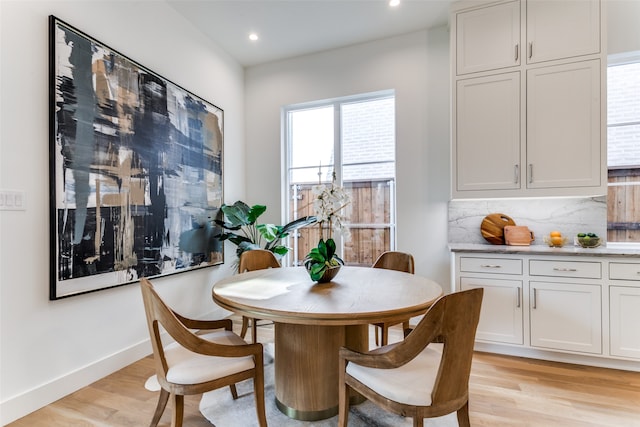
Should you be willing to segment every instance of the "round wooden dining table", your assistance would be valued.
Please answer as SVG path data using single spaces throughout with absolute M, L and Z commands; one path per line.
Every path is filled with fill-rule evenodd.
M 341 346 L 361 351 L 369 350 L 368 325 L 373 323 L 401 321 L 424 313 L 443 292 L 440 284 L 421 276 L 392 270 L 364 267 L 343 266 L 338 275 L 329 283 L 317 283 L 312 281 L 304 267 L 287 267 L 253 271 L 235 275 L 219 281 L 213 286 L 212 295 L 215 302 L 226 309 L 249 317 L 273 321 L 275 326 L 274 334 L 275 348 L 275 390 L 277 407 L 291 418 L 307 421 L 319 420 L 334 416 L 338 411 L 338 353 Z

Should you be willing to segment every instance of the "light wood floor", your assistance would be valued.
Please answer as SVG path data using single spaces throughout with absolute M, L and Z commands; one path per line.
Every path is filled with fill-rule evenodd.
M 541 361 L 482 353 L 475 353 L 470 382 L 470 418 L 472 426 L 591 427 L 640 427 L 640 373 Z M 8 425 L 10 427 L 106 427 L 147 426 L 154 411 L 158 393 L 145 390 L 144 385 L 147 378 L 155 372 L 152 357 L 147 357 L 54 403 Z M 198 409 L 200 396 L 187 396 L 185 400 L 185 427 L 212 427 L 201 415 Z M 259 327 L 259 341 L 264 342 L 272 339 L 272 328 Z M 163 427 L 170 426 L 170 405 L 159 424 Z M 399 330 L 394 330 L 389 340 L 398 339 Z M 301 426 L 310 424 L 301 422 Z

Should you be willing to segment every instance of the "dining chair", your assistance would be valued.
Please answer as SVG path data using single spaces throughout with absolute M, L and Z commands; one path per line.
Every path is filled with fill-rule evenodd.
M 231 319 L 215 320 L 195 320 L 184 317 L 174 311 L 161 299 L 148 279 L 141 278 L 141 287 L 147 322 L 154 355 L 157 379 L 161 387 L 159 399 L 150 426 L 156 427 L 171 396 L 173 404 L 171 427 L 182 427 L 185 395 L 200 394 L 229 385 L 234 400 L 238 398 L 235 384 L 246 379 L 253 379 L 256 409 L 259 427 L 267 427 L 265 411 L 264 388 L 263 346 L 259 343 L 248 344 L 241 338 L 232 332 L 232 323 Z M 162 327 L 175 341 L 163 347 L 161 336 Z
M 414 260 L 413 256 L 407 253 L 396 251 L 385 251 L 376 260 L 373 265 L 373 268 L 381 268 L 395 270 L 415 274 Z M 402 323 L 404 330 L 409 328 L 409 318 L 401 322 L 388 322 L 374 323 L 375 329 L 375 342 L 376 346 L 379 345 L 378 331 L 380 328 L 381 342 L 383 346 L 388 344 L 388 331 L 389 327 Z
M 239 262 L 238 271 L 240 273 L 257 270 L 271 268 L 280 268 L 281 266 L 278 260 L 275 256 L 273 252 L 263 249 L 255 249 L 242 252 Z M 257 342 L 257 324 L 260 319 L 250 318 L 246 316 L 242 316 L 242 326 L 240 335 L 243 339 L 247 332 L 249 322 L 251 320 L 252 342 Z
M 474 343 L 484 288 L 476 288 L 441 296 L 430 308 L 412 332 L 402 341 L 361 353 L 342 347 L 339 352 L 339 427 L 347 427 L 350 390 L 354 390 L 376 405 L 396 414 L 413 418 L 413 427 L 424 426 L 424 418 L 438 417 L 456 411 L 460 427 L 470 427 L 468 408 L 468 385 L 472 362 Z

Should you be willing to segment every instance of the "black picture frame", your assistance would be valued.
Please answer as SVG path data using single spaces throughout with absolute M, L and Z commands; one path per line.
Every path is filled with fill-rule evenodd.
M 132 283 L 143 277 L 157 277 L 223 264 L 223 245 L 216 236 L 220 231 L 213 221 L 220 213 L 223 196 L 224 113 L 222 109 L 206 101 L 57 18 L 51 14 L 49 18 L 49 76 L 50 240 L 51 254 L 49 299 L 54 300 Z

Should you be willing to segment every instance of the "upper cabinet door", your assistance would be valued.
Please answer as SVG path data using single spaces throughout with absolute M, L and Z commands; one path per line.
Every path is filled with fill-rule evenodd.
M 569 1 L 547 0 L 529 0 L 526 7 L 527 57 L 527 63 L 534 63 L 591 54 L 596 54 L 600 52 L 600 2 L 596 0 L 573 0 Z
M 527 75 L 527 188 L 553 188 L 598 187 L 601 183 L 601 141 L 600 60 L 591 60 L 560 65 L 529 69 Z
M 519 65 L 521 56 L 520 35 L 520 1 L 506 3 L 462 12 L 456 14 L 456 69 L 458 75 Z
M 520 72 L 507 73 L 461 80 L 457 82 L 456 114 L 457 126 L 454 130 L 454 194 L 458 196 L 457 191 L 520 189 L 520 183 L 520 84 Z

